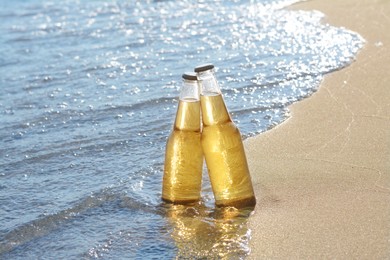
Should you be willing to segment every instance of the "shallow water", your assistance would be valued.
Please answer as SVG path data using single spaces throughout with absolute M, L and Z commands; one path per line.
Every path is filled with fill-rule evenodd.
M 361 36 L 344 29 L 321 24 L 322 13 L 282 10 L 293 1 L 200 1 L 196 4 L 191 1 L 146 1 L 138 2 L 120 1 L 16 1 L 0 2 L 0 116 L 0 258 L 8 259 L 43 258 L 172 258 L 177 256 L 190 257 L 245 257 L 250 251 L 248 244 L 250 232 L 245 223 L 250 212 L 214 209 L 212 193 L 206 177 L 202 203 L 193 207 L 170 207 L 160 202 L 163 158 L 166 139 L 173 125 L 182 73 L 201 63 L 214 62 L 227 105 L 245 138 L 271 128 L 285 119 L 288 105 L 314 93 L 324 74 L 340 69 L 350 63 L 363 43 Z

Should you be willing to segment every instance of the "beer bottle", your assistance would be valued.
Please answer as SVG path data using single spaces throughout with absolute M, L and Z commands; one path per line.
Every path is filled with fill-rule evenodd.
M 176 204 L 189 204 L 200 200 L 201 183 L 202 179 L 203 155 L 201 145 L 201 133 L 199 87 L 196 73 L 190 72 L 182 75 L 183 81 L 179 98 L 179 102 L 173 130 L 168 138 L 166 146 L 162 194 L 162 200 Z
M 211 184 L 217 206 L 233 206 L 238 208 L 255 206 L 256 202 L 244 149 L 240 133 L 238 129 L 231 119 L 223 99 L 219 86 L 215 77 L 214 68 L 213 64 L 206 64 L 195 68 L 201 88 L 200 95 L 202 118 L 203 126 L 201 142 Z

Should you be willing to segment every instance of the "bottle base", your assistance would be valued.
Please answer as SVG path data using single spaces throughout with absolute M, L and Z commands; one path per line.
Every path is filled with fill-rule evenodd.
M 166 203 L 168 203 L 178 205 L 189 205 L 194 204 L 198 202 L 199 202 L 200 199 L 185 199 L 179 200 L 181 199 L 174 199 L 176 200 L 169 199 L 162 197 L 162 200 Z
M 215 203 L 217 207 L 234 207 L 238 209 L 243 208 L 255 207 L 256 203 L 256 199 L 253 195 L 252 197 L 234 200 L 218 201 Z

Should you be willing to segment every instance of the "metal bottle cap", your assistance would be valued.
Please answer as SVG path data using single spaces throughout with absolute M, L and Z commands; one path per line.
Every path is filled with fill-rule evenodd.
M 196 73 L 192 72 L 185 72 L 182 76 L 183 79 L 188 80 L 197 80 L 197 76 Z
M 196 67 L 195 67 L 194 71 L 198 73 L 201 72 L 213 69 L 214 67 L 214 65 L 209 63 L 210 64 L 206 64 L 200 65 Z

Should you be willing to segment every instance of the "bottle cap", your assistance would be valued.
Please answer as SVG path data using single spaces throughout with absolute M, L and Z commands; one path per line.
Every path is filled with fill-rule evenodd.
M 190 80 L 197 80 L 197 76 L 196 73 L 192 72 L 187 72 L 183 74 L 182 77 L 183 79 Z
M 213 69 L 214 67 L 214 65 L 210 63 L 208 64 L 206 64 L 200 65 L 196 67 L 195 67 L 194 71 L 198 73 L 201 72 Z

